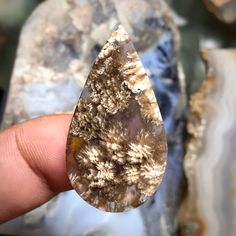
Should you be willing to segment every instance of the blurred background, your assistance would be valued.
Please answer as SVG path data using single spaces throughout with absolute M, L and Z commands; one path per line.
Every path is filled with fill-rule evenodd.
M 0 0 L 0 117 L 2 117 L 4 106 L 6 99 L 9 83 L 11 76 L 14 62 L 19 36 L 22 26 L 35 7 L 42 1 L 38 0 Z
M 75 228 L 72 235 L 93 236 L 107 235 L 118 236 L 158 235 L 162 236 L 177 235 L 196 236 L 200 235 L 219 236 L 233 236 L 236 229 L 236 200 L 232 196 L 236 191 L 236 168 L 231 177 L 224 177 L 236 166 L 234 152 L 229 146 L 225 155 L 224 146 L 220 151 L 220 145 L 202 145 L 206 140 L 201 133 L 208 132 L 208 124 L 217 117 L 217 112 L 205 115 L 207 109 L 212 111 L 212 103 L 218 104 L 218 100 L 210 100 L 209 104 L 204 100 L 210 90 L 203 83 L 207 78 L 206 68 L 200 55 L 201 49 L 236 48 L 236 0 L 147 0 L 149 7 L 157 6 L 155 14 L 144 20 L 148 26 L 138 25 L 142 19 L 142 7 L 134 6 L 136 2 L 143 5 L 144 0 L 130 1 L 125 12 L 125 0 L 116 1 L 110 0 L 102 1 L 105 5 L 111 2 L 116 6 L 103 13 L 95 14 L 94 22 L 99 26 L 103 19 L 108 22 L 110 15 L 114 21 L 110 20 L 111 26 L 118 18 L 127 17 L 128 26 L 134 26 L 134 36 L 147 27 L 147 36 L 151 33 L 156 36 L 153 45 L 144 46 L 137 49 L 144 65 L 150 72 L 154 90 L 157 96 L 167 131 L 169 150 L 167 174 L 159 191 L 149 203 L 139 210 L 119 217 L 100 213 L 78 201 L 76 196 L 68 192 L 56 199 L 53 208 L 50 204 L 40 210 L 19 219 L 0 226 L 0 233 L 16 235 L 16 230 L 23 229 L 19 235 L 52 235 L 64 235 L 62 220 L 56 214 L 66 217 L 63 221 L 68 227 Z M 12 89 L 5 121 L 6 126 L 40 115 L 59 111 L 64 112 L 71 111 L 82 88 L 80 83 L 89 70 L 90 66 L 110 32 L 106 24 L 99 28 L 97 33 L 91 26 L 87 31 L 87 18 L 93 22 L 89 12 L 96 4 L 97 0 L 73 0 L 63 1 L 47 0 L 53 4 L 39 10 L 32 18 L 32 13 L 39 4 L 48 1 L 32 0 L 0 0 L 0 120 L 2 120 L 9 90 L 10 78 L 14 79 L 11 85 Z M 229 81 L 234 77 L 236 65 L 234 56 L 230 60 L 222 54 L 222 74 L 220 62 L 215 59 L 220 57 L 217 51 L 209 61 L 211 68 L 210 72 L 218 71 L 223 78 Z M 223 142 L 226 128 L 234 132 L 233 116 L 234 98 L 225 97 L 221 108 L 226 114 L 222 122 L 218 119 L 215 126 L 222 128 L 223 136 L 219 143 Z M 22 76 L 21 59 L 15 69 L 16 74 L 12 76 L 21 29 L 27 21 L 18 57 L 29 60 L 33 64 L 23 66 L 26 71 L 26 77 Z M 46 26 L 49 21 L 49 30 L 45 32 L 36 26 L 36 36 L 41 31 L 48 34 L 48 40 L 40 37 L 38 46 L 29 30 L 42 19 Z M 77 227 L 68 224 L 68 222 L 85 214 L 91 218 Z M 197 180 L 203 180 L 198 176 L 207 172 L 212 173 L 212 183 L 206 178 L 200 187 L 196 185 Z M 208 158 L 209 172 L 203 161 L 204 169 L 194 161 L 202 156 Z M 136 226 L 128 230 L 130 224 L 134 226 L 138 222 L 140 232 L 144 224 L 146 234 L 134 234 Z M 214 235 L 207 228 L 218 228 L 222 221 L 224 226 Z M 29 42 L 35 55 L 31 56 L 24 42 Z M 209 204 L 213 202 L 210 197 L 213 192 L 215 196 L 214 206 L 205 207 L 205 203 Z M 213 142 L 217 128 L 209 131 L 213 136 L 206 136 Z M 87 41 L 93 46 L 83 47 L 83 40 Z M 231 75 L 223 77 L 228 69 L 228 62 Z M 93 227 L 93 217 L 99 226 Z M 55 7 L 51 15 L 47 15 L 51 10 L 54 3 Z M 201 194 L 206 201 L 197 200 Z M 87 228 L 97 229 L 93 232 L 87 232 Z M 50 208 L 54 209 L 54 214 L 48 214 Z M 161 37 L 155 35 L 155 30 L 161 33 Z M 41 80 L 44 75 L 48 85 Z M 228 87 L 234 89 L 234 82 Z M 217 150 L 213 155 L 209 150 Z M 65 202 L 69 210 L 65 212 Z M 121 11 L 117 17 L 115 11 Z M 60 16 L 67 16 L 60 21 Z M 221 155 L 218 162 L 216 155 Z M 233 124 L 229 129 L 227 123 Z M 192 150 L 197 152 L 190 156 Z M 123 224 L 127 230 L 122 231 Z M 63 2 L 67 2 L 70 7 L 66 6 Z M 227 90 L 223 94 L 232 93 Z M 35 76 L 30 82 L 30 76 Z M 86 53 L 87 47 L 91 52 Z M 210 209 L 215 209 L 212 214 Z M 169 9 L 164 3 L 168 3 Z
M 174 12 L 174 17 L 181 33 L 181 47 L 180 54 L 184 67 L 187 82 L 186 86 L 188 95 L 197 89 L 200 83 L 204 78 L 204 67 L 200 59 L 199 53 L 199 49 L 204 47 L 211 48 L 217 47 L 224 48 L 235 47 L 236 43 L 236 27 L 234 22 L 226 23 L 223 22 L 207 9 L 203 1 L 191 0 L 186 1 L 182 0 L 175 1 L 173 0 L 168 0 L 166 1 Z M 20 31 L 22 26 L 33 10 L 43 0 L 0 0 L 0 98 L 1 100 L 0 117 L 2 116 L 5 99 L 13 67 Z

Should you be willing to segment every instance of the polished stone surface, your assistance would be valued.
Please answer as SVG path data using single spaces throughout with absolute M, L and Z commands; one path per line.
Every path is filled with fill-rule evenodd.
M 130 38 L 122 26 L 119 26 L 112 34 L 110 38 L 101 51 L 93 66 L 86 82 L 74 114 L 70 128 L 68 139 L 67 154 L 67 169 L 72 185 L 82 198 L 97 208 L 112 212 L 120 212 L 140 205 L 152 196 L 161 182 L 166 165 L 167 147 L 162 118 L 159 109 L 151 84 Z
M 190 102 L 190 112 L 187 129 L 188 136 L 185 160 L 184 164 L 186 176 L 188 181 L 188 190 L 186 198 L 182 206 L 180 216 L 182 235 L 202 235 L 209 236 L 213 235 L 218 236 L 225 235 L 234 236 L 236 231 L 236 223 L 235 219 L 236 213 L 235 182 L 236 159 L 235 158 L 236 147 L 235 145 L 236 129 L 235 125 L 236 103 L 235 89 L 236 85 L 236 49 L 213 49 L 204 51 L 203 56 L 207 66 L 207 78 L 199 89 L 192 96 Z

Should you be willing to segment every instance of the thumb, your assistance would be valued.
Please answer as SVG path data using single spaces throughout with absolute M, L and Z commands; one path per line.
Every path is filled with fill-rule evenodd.
M 0 177 L 1 181 L 0 190 L 0 223 L 9 220 L 30 210 L 44 203 L 61 191 L 69 190 L 71 186 L 66 173 L 66 166 L 65 155 L 67 135 L 71 119 L 71 115 L 52 115 L 31 120 L 22 124 L 17 125 L 5 130 L 0 133 Z

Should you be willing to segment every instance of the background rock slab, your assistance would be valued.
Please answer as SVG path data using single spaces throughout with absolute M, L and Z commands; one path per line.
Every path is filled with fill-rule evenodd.
M 235 235 L 236 223 L 235 218 L 236 214 L 235 183 L 235 171 L 236 167 L 235 152 L 235 146 L 234 142 L 236 133 L 236 129 L 234 120 L 236 111 L 235 107 L 236 99 L 234 90 L 236 85 L 235 77 L 236 73 L 236 50 L 223 50 L 216 49 L 204 51 L 203 56 L 207 64 L 207 79 L 196 93 L 192 97 L 190 101 L 190 114 L 187 129 L 189 136 L 184 166 L 188 182 L 188 194 L 182 206 L 180 217 L 181 223 L 182 235 Z

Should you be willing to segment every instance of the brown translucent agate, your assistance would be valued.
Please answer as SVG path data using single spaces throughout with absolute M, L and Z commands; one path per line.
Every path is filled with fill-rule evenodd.
M 161 182 L 165 170 L 167 151 L 166 138 L 161 115 L 150 81 L 128 35 L 121 25 L 112 34 L 110 38 L 101 51 L 91 70 L 73 116 L 69 132 L 67 144 L 67 171 L 73 187 L 83 199 L 95 207 L 109 212 L 120 212 L 140 205 L 152 196 Z

